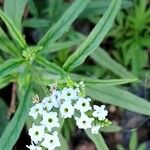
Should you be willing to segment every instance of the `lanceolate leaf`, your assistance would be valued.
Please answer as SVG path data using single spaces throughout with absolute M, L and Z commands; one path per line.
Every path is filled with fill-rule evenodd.
M 39 43 L 39 45 L 43 46 L 45 48 L 56 41 L 63 33 L 67 31 L 72 23 L 79 15 L 84 9 L 88 3 L 90 1 L 88 0 L 76 0 L 67 10 L 58 22 L 51 28 L 49 30 L 46 34 L 41 40 Z
M 27 46 L 24 38 L 19 31 L 15 26 L 15 24 L 10 20 L 12 19 L 8 19 L 10 18 L 1 10 L 0 11 L 0 17 L 5 23 L 11 35 L 17 43 L 17 45 L 18 43 L 20 47 L 25 49 Z
M 11 76 L 5 76 L 7 77 L 2 77 L 4 78 L 0 77 L 0 89 L 1 89 L 7 85 L 14 80 L 13 79 Z
M 36 60 L 36 62 L 42 66 L 46 69 L 50 71 L 51 72 L 59 74 L 62 76 L 66 76 L 66 74 L 64 70 L 56 64 L 49 61 L 43 57 L 41 57 L 39 56 Z
M 93 0 L 95 1 L 91 1 L 88 5 L 84 12 L 83 12 L 81 16 L 86 16 L 88 19 L 88 17 L 90 14 L 95 15 L 103 14 L 111 2 L 113 0 Z M 133 2 L 129 0 L 123 0 L 122 3 L 121 8 L 127 8 L 133 6 Z
M 64 65 L 64 69 L 68 71 L 70 71 L 74 69 L 76 67 L 82 64 L 89 54 L 93 52 L 99 45 L 102 41 L 105 36 L 110 29 L 114 21 L 115 17 L 119 10 L 121 4 L 121 0 L 112 0 L 110 6 L 104 15 L 97 24 L 86 40 L 81 45 L 76 51 L 75 53 L 71 55 L 65 63 Z
M 100 128 L 100 131 L 103 132 L 109 132 L 107 133 L 114 132 L 118 132 L 122 130 L 122 128 L 120 126 L 113 124 L 111 126 L 105 127 Z
M 7 53 L 14 55 L 17 55 L 18 57 L 19 52 L 13 43 L 12 43 L 8 37 L 2 29 L 0 26 L 0 50 L 2 50 Z
M 122 65 L 118 63 L 109 56 L 107 52 L 101 48 L 99 48 L 97 49 L 92 53 L 90 55 L 91 58 L 98 64 L 105 68 L 110 70 L 111 71 L 115 74 L 123 78 L 132 78 L 135 76 L 133 75 L 125 69 Z
M 82 40 L 78 39 L 80 40 L 75 40 L 64 42 L 59 42 L 49 45 L 48 48 L 43 51 L 45 53 L 50 53 L 57 52 L 57 51 L 65 49 L 70 48 L 80 43 L 81 43 Z
M 144 99 L 137 96 L 125 90 L 115 87 L 112 86 L 108 87 L 103 86 L 103 87 L 96 85 L 88 85 L 87 87 L 87 94 L 94 99 L 102 102 L 107 103 L 121 107 L 135 112 L 143 114 L 148 115 L 150 116 L 150 103 Z
M 118 85 L 125 84 L 137 81 L 137 80 L 136 78 L 122 79 L 106 79 L 108 80 L 104 79 L 106 80 L 92 78 L 76 74 L 70 74 L 73 79 L 77 81 L 83 80 L 84 81 L 86 85 L 94 85 L 105 86 L 109 86 Z
M 1 65 L 0 66 L 0 77 L 2 77 L 10 74 L 14 71 L 17 71 L 18 67 L 21 66 L 22 62 L 23 64 L 23 60 L 21 59 L 11 59 L 5 62 Z
M 25 7 L 28 1 L 29 0 L 14 0 L 16 1 L 10 0 L 5 0 L 4 3 L 4 11 L 9 18 L 11 18 L 11 19 L 14 23 L 18 29 L 19 30 L 21 31 L 21 22 Z
M 96 134 L 92 134 L 90 130 L 85 130 L 85 131 L 89 138 L 93 141 L 95 145 L 97 150 L 109 150 L 106 144 L 105 143 L 105 142 L 101 134 L 100 133 L 95 135 Z
M 10 122 L 9 123 L 0 139 L 1 147 L 0 145 L 0 150 L 12 150 L 13 146 L 16 142 L 19 137 L 21 131 L 23 127 L 27 117 L 31 102 L 31 96 L 30 91 L 31 93 L 31 86 L 29 85 L 25 85 L 27 86 L 23 88 L 25 89 L 22 89 L 20 97 L 21 98 L 20 103 L 16 112 L 14 116 Z
M 7 115 L 7 111 L 8 107 L 6 103 L 5 103 L 3 99 L 0 98 L 0 137 L 3 132 L 8 122 Z
M 63 134 L 59 134 L 60 141 L 61 145 L 60 147 L 56 148 L 56 150 L 69 150 L 67 140 L 61 135 Z

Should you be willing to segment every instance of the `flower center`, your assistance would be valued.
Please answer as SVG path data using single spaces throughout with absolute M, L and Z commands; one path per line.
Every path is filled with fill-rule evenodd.
M 70 96 L 71 94 L 72 93 L 67 93 L 67 96 Z
M 86 124 L 86 121 L 83 121 L 83 124 Z
M 84 103 L 82 103 L 82 106 L 85 107 L 87 105 Z
M 50 117 L 48 120 L 49 124 L 50 123 L 53 121 Z
M 40 133 L 37 131 L 36 130 L 35 135 L 38 135 Z
M 64 111 L 67 112 L 68 112 L 68 108 L 65 108 Z
M 50 140 L 50 143 L 53 143 L 53 140 Z

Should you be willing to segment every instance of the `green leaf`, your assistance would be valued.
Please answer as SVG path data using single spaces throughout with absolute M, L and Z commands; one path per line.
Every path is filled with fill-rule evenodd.
M 0 11 L 0 17 L 5 23 L 12 37 L 13 39 L 14 37 L 14 39 L 21 48 L 26 49 L 27 47 L 26 43 L 24 38 L 19 31 L 15 26 L 15 25 L 7 15 L 1 10 Z
M 39 45 L 43 46 L 45 50 L 49 45 L 53 43 L 68 30 L 73 21 L 75 20 L 84 9 L 88 3 L 90 1 L 88 0 L 76 0 L 67 10 L 63 15 L 59 21 L 51 28 L 49 30 L 41 40 L 40 39 Z
M 82 64 L 90 53 L 92 53 L 99 45 L 102 41 L 105 36 L 110 29 L 113 24 L 115 17 L 119 10 L 121 4 L 121 0 L 113 0 L 110 5 L 107 11 L 106 12 L 97 24 L 85 41 L 79 47 L 76 51 L 75 53 L 74 53 L 68 58 L 63 67 L 64 67 L 65 70 L 70 71 L 74 69 L 76 67 Z
M 129 146 L 129 150 L 136 150 L 137 148 L 138 141 L 137 137 L 138 139 L 137 132 L 135 131 L 133 131 L 130 138 Z
M 25 84 L 27 85 L 20 91 L 20 103 L 16 112 L 14 116 L 10 122 L 9 123 L 0 139 L 1 147 L 0 145 L 0 150 L 12 150 L 13 147 L 19 137 L 20 134 L 25 122 L 28 115 L 29 109 L 30 109 L 31 99 L 31 86 L 29 84 Z
M 123 78 L 132 78 L 135 76 L 133 75 L 125 69 L 122 65 L 118 63 L 109 56 L 106 51 L 101 48 L 98 48 L 98 49 L 94 51 L 94 52 L 90 54 L 90 57 L 98 64 L 107 69 L 108 69 L 117 75 Z
M 93 134 L 89 131 L 91 130 L 85 130 L 85 131 L 88 136 L 94 143 L 97 149 L 98 150 L 109 150 L 106 144 L 105 143 L 105 142 L 101 134 L 100 133 L 95 135 L 96 134 Z
M 103 87 L 95 85 L 88 85 L 87 88 L 87 92 L 88 96 L 89 96 L 98 101 L 100 101 L 106 103 L 107 103 L 121 107 L 126 109 L 129 110 L 139 113 L 143 114 L 148 115 L 150 116 L 150 103 L 144 99 L 137 96 L 127 91 L 120 88 L 114 87 L 113 86 L 107 87 L 103 86 Z
M 117 146 L 117 150 L 125 150 L 123 146 L 119 144 Z
M 23 60 L 18 58 L 19 59 L 15 58 L 17 59 L 11 59 L 7 61 L 6 61 L 1 65 L 0 66 L 0 77 L 6 76 L 10 74 L 14 71 L 16 71 L 23 62 Z
M 16 25 L 17 29 L 21 31 L 21 23 L 22 17 L 25 9 L 26 3 L 27 5 L 28 0 L 22 0 L 24 1 L 20 0 L 14 0 L 16 1 L 10 0 L 5 0 L 4 3 L 4 11 L 9 18 L 11 18 L 11 19 L 14 23 Z
M 58 149 L 57 147 L 56 150 L 69 150 L 68 144 L 66 140 L 62 135 L 63 134 L 59 134 L 59 137 L 61 145 Z
M 5 101 L 0 98 L 0 137 L 3 132 L 8 122 L 7 116 L 7 112 L 8 108 L 5 102 L 3 102 Z
M 58 74 L 60 74 L 62 76 L 66 76 L 66 74 L 64 70 L 56 64 L 49 61 L 43 57 L 39 57 L 41 56 L 37 57 L 36 62 L 42 66 L 46 69 L 50 71 L 51 72 Z
M 114 132 L 118 132 L 122 130 L 123 129 L 119 126 L 115 124 L 110 125 L 112 126 L 104 127 L 100 128 L 100 131 L 103 132 L 109 132 L 107 133 Z
M 2 78 L 0 76 L 0 89 L 1 89 L 6 86 L 11 82 L 13 81 L 13 78 L 11 76 L 7 76 Z
M 146 150 L 146 144 L 144 143 L 140 145 L 137 150 Z
M 38 11 L 34 0 L 29 0 L 28 4 L 28 8 L 29 8 L 31 14 L 36 17 L 38 16 Z
M 91 1 L 88 5 L 84 12 L 83 12 L 81 16 L 89 18 L 87 17 L 90 15 L 98 15 L 103 14 L 109 5 L 110 5 L 111 1 L 112 0 L 106 0 L 108 1 L 104 0 L 93 0 L 95 1 Z M 123 0 L 122 3 L 121 8 L 127 8 L 133 6 L 133 2 L 129 0 Z
M 49 25 L 49 21 L 45 19 L 33 18 L 29 19 L 27 19 L 23 21 L 23 26 L 25 27 L 34 28 L 47 27 Z
M 74 80 L 79 81 L 83 80 L 84 81 L 86 85 L 94 85 L 105 86 L 109 86 L 118 85 L 125 84 L 137 81 L 137 80 L 136 78 L 122 79 L 106 79 L 108 80 L 104 79 L 106 80 L 92 78 L 76 74 L 70 74 L 70 75 Z
M 0 26 L 0 50 L 2 50 L 7 53 L 18 56 L 19 52 L 16 47 L 10 40 L 3 30 L 2 29 Z
M 80 40 L 75 40 L 64 42 L 59 42 L 52 44 L 47 47 L 47 49 L 43 49 L 45 50 L 42 52 L 46 53 L 50 53 L 57 52 L 57 51 L 70 48 L 80 43 L 81 43 L 82 40 L 78 39 Z

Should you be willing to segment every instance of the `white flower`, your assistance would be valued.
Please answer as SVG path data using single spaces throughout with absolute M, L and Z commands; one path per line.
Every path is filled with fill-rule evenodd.
M 71 118 L 74 113 L 74 108 L 71 103 L 72 102 L 66 101 L 60 106 L 60 110 L 62 117 L 67 118 Z
M 29 129 L 29 134 L 31 138 L 32 141 L 37 144 L 40 140 L 41 142 L 44 137 L 45 127 L 41 125 L 40 126 L 36 126 L 34 123 L 32 126 L 33 127 Z
M 42 105 L 43 104 L 39 103 L 30 108 L 29 116 L 32 116 L 35 120 L 37 118 L 38 114 L 40 114 L 43 109 Z
M 42 105 L 44 110 L 47 111 L 51 111 L 51 110 L 53 106 L 51 99 L 48 95 L 46 98 L 45 96 L 43 100 L 42 101 Z
M 108 114 L 108 112 L 109 111 L 105 110 L 105 105 L 103 105 L 100 107 L 96 105 L 93 106 L 95 111 L 94 111 L 92 115 L 95 117 L 98 117 L 99 120 L 104 120 Z
M 75 105 L 74 104 L 74 108 L 81 111 L 81 112 L 85 112 L 92 109 L 92 106 L 91 108 L 90 103 L 91 99 L 90 98 L 86 98 L 80 97 L 77 101 Z
M 100 125 L 96 125 L 98 126 L 92 126 L 91 131 L 92 134 L 98 134 L 100 127 Z
M 41 124 L 45 126 L 45 128 L 46 126 L 48 130 L 51 131 L 52 128 L 56 127 L 60 127 L 59 120 L 57 116 L 57 113 L 55 112 L 51 112 L 47 113 L 47 111 L 44 115 L 43 113 L 43 121 L 42 119 Z
M 92 127 L 92 120 L 93 122 L 94 118 L 89 118 L 86 114 L 82 113 L 81 114 L 80 118 L 76 117 L 75 116 L 76 123 L 79 129 L 87 129 Z
M 35 146 L 33 143 L 32 141 L 32 143 L 29 147 L 28 144 L 26 147 L 31 150 L 42 150 L 42 148 L 38 146 Z
M 54 107 L 59 108 L 61 103 L 60 99 L 61 101 L 61 92 L 57 90 L 53 90 L 52 93 L 52 95 L 50 96 L 52 103 Z
M 66 100 L 65 101 L 69 100 L 67 101 L 76 100 L 78 97 L 77 92 L 79 91 L 77 89 L 69 88 L 63 88 L 62 93 L 62 99 Z
M 60 140 L 59 142 L 58 132 L 56 131 L 52 134 L 54 135 L 46 134 L 45 135 L 44 141 L 40 144 L 49 150 L 54 150 L 55 148 L 60 146 Z

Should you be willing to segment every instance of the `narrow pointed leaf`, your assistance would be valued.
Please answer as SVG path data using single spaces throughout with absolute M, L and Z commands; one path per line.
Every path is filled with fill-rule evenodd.
M 22 62 L 23 64 L 23 60 L 21 59 L 11 59 L 7 61 L 6 61 L 1 65 L 0 66 L 0 77 L 6 76 L 10 74 L 14 71 L 17 71 L 18 67 L 21 66 Z
M 14 23 L 19 31 L 21 31 L 21 25 L 22 17 L 25 9 L 26 3 L 27 5 L 28 0 L 14 0 L 16 1 L 10 0 L 5 0 L 4 3 L 4 11 L 9 18 L 11 18 L 11 19 Z
M 1 142 L 0 150 L 12 150 L 13 147 L 19 137 L 20 134 L 25 122 L 27 118 L 30 107 L 31 101 L 31 96 L 30 91 L 31 93 L 31 87 L 30 85 L 26 85 L 26 88 L 25 86 L 23 90 L 22 88 L 20 99 L 21 97 L 20 103 L 16 112 L 14 116 L 10 122 L 9 123 L 4 132 L 0 138 L 0 144 Z
M 2 77 L 4 78 L 0 77 L 0 89 L 1 89 L 6 86 L 13 81 L 13 78 L 10 76 L 5 76 L 7 77 Z
M 63 134 L 59 134 L 59 137 L 61 145 L 58 149 L 57 147 L 56 150 L 69 150 L 68 144 L 66 139 L 61 135 Z
M 97 64 L 98 64 L 105 68 L 110 70 L 111 71 L 115 74 L 123 78 L 132 78 L 135 76 L 133 75 L 128 71 L 127 70 L 127 69 L 120 64 L 118 63 L 110 57 L 107 53 L 106 51 L 101 48 L 96 49 L 92 54 L 91 52 L 90 56 Z
M 90 0 L 76 0 L 67 10 L 56 24 L 51 28 L 49 30 L 41 40 L 39 43 L 39 45 L 44 46 L 44 50 L 48 46 L 53 43 L 68 30 L 70 26 L 73 22 L 80 14 L 85 8 L 89 1 Z
M 125 84 L 137 81 L 137 78 L 122 79 L 106 79 L 108 80 L 104 79 L 105 80 L 100 79 L 92 78 L 76 74 L 70 74 L 73 79 L 77 81 L 83 80 L 84 81 L 86 85 L 94 85 L 105 86 L 109 86 L 118 85 Z
M 91 1 L 88 5 L 84 12 L 83 12 L 81 16 L 83 17 L 87 17 L 90 15 L 88 14 L 97 15 L 103 14 L 111 2 L 113 0 L 106 0 L 108 1 L 104 0 L 93 0 L 95 1 Z M 131 7 L 133 6 L 133 2 L 129 0 L 123 0 L 122 3 L 121 8 L 126 8 Z
M 89 131 L 91 130 L 85 130 L 85 131 L 89 138 L 93 141 L 95 145 L 97 150 L 109 150 L 101 134 L 100 133 L 95 135 L 96 134 L 93 134 Z
M 24 38 L 21 34 L 19 30 L 15 27 L 15 25 L 7 15 L 1 10 L 0 11 L 0 17 L 5 23 L 12 37 L 17 43 L 20 47 L 25 49 L 27 46 Z
M 70 71 L 74 69 L 76 67 L 82 64 L 88 56 L 91 53 L 97 48 L 102 41 L 105 36 L 110 29 L 113 24 L 115 17 L 119 10 L 121 4 L 121 0 L 112 0 L 112 1 L 107 11 L 106 12 L 97 24 L 85 41 L 79 47 L 67 60 L 64 65 L 64 69 L 68 71 Z
M 105 127 L 100 128 L 100 131 L 103 132 L 109 132 L 107 133 L 114 132 L 118 132 L 122 130 L 122 128 L 120 126 L 113 124 L 111 126 Z
M 124 108 L 128 110 L 132 111 L 146 115 L 150 116 L 150 102 L 146 101 L 146 100 L 135 95 L 127 91 L 120 88 L 114 87 L 113 86 L 107 87 L 103 86 L 103 87 L 96 85 L 88 85 L 87 88 L 87 94 L 94 99 L 102 102 L 107 103 Z
M 45 53 L 51 53 L 56 52 L 60 50 L 67 49 L 79 44 L 80 42 L 81 44 L 81 40 L 79 39 L 80 40 L 76 40 L 64 42 L 59 42 L 49 45 L 48 48 L 43 51 Z
M 64 70 L 56 64 L 49 61 L 43 57 L 41 57 L 39 56 L 36 60 L 37 63 L 42 66 L 46 69 L 50 71 L 51 72 L 58 74 L 60 74 L 62 76 L 66 76 L 66 74 Z
M 8 122 L 7 115 L 8 106 L 7 105 L 4 100 L 0 98 L 0 136 L 1 136 Z
M 1 50 L 7 53 L 18 56 L 19 52 L 15 46 L 10 40 L 3 30 L 2 29 L 0 26 L 0 50 Z

